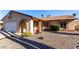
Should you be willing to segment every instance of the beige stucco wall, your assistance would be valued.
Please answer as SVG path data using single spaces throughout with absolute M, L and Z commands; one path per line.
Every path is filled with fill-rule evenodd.
M 59 24 L 59 21 L 51 21 L 51 24 Z
M 78 24 L 74 21 L 76 20 L 71 20 L 73 21 L 68 21 L 67 27 L 66 25 L 67 30 L 75 30 L 75 26 Z
M 22 20 L 26 20 L 27 24 L 27 32 L 31 32 L 30 31 L 32 32 L 32 30 L 30 30 L 32 26 L 30 23 L 30 20 L 32 20 L 31 17 L 23 15 L 16 13 L 12 13 L 11 16 L 11 18 L 7 18 L 8 16 L 8 15 L 4 18 L 3 23 L 4 21 L 4 26 L 3 26 L 5 29 L 5 23 L 12 22 L 16 22 L 17 27 L 17 31 L 18 31 L 19 25 L 21 21 Z M 31 21 L 31 23 L 32 23 L 32 22 Z M 30 26 L 31 26 L 31 27 L 30 28 Z

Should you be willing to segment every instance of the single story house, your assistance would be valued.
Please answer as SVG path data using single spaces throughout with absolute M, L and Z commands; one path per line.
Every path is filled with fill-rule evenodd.
M 20 34 L 24 32 L 31 32 L 33 34 L 37 32 L 41 32 L 42 30 L 48 28 L 46 29 L 50 29 L 50 25 L 53 24 L 59 24 L 61 27 L 62 28 L 69 30 L 75 30 L 75 27 L 76 25 L 74 21 L 77 19 L 73 16 L 68 15 L 62 16 L 52 16 L 54 17 L 50 16 L 45 18 L 41 18 L 39 19 L 35 17 L 29 15 L 14 11 L 10 11 L 2 20 L 4 24 L 3 25 L 3 29 L 9 31 L 13 32 L 20 33 Z
M 48 29 L 50 29 L 51 24 L 56 24 L 60 25 L 60 31 L 61 29 L 64 30 L 75 30 L 75 26 L 77 26 L 78 25 L 76 21 L 77 19 L 75 16 L 71 15 L 65 15 L 63 16 L 51 16 L 43 18 L 42 17 L 43 26 L 42 24 L 43 28 L 44 28 L 44 27 Z

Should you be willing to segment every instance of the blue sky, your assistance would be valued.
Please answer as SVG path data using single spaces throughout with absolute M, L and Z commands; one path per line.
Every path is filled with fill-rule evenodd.
M 18 12 L 19 12 L 30 15 L 35 16 L 33 17 L 41 18 L 42 13 L 43 14 L 45 18 L 47 15 L 55 16 L 68 15 L 72 15 L 74 13 L 78 14 L 76 15 L 79 19 L 79 10 L 14 10 Z M 0 19 L 1 19 L 11 10 L 0 10 Z

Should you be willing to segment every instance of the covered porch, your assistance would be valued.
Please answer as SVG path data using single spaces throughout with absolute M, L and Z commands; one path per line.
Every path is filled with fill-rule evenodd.
M 37 33 L 41 33 L 42 29 L 42 21 L 38 19 L 32 19 L 27 21 L 26 19 L 23 19 L 20 21 L 19 22 L 17 25 L 17 33 L 21 34 L 25 32 L 29 32 L 33 34 Z
M 22 19 L 17 25 L 17 32 L 16 33 L 20 34 L 20 35 L 25 32 L 29 32 L 33 34 L 34 34 L 33 29 L 33 20 L 31 20 L 27 21 L 26 19 Z

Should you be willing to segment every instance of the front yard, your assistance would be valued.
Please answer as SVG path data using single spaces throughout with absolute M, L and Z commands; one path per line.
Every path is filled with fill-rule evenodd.
M 27 37 L 31 39 L 29 40 L 34 40 L 35 41 L 40 42 L 49 46 L 60 49 L 72 49 L 76 47 L 77 43 L 79 43 L 79 35 L 71 35 L 69 34 L 70 35 L 66 34 L 54 33 L 53 32 L 43 31 L 43 32 L 39 34 L 34 34 L 33 36 Z M 77 33 L 78 34 L 78 32 L 67 32 L 70 33 Z M 43 37 L 43 39 L 39 39 L 39 37 Z M 65 33 L 67 33 L 66 31 Z

